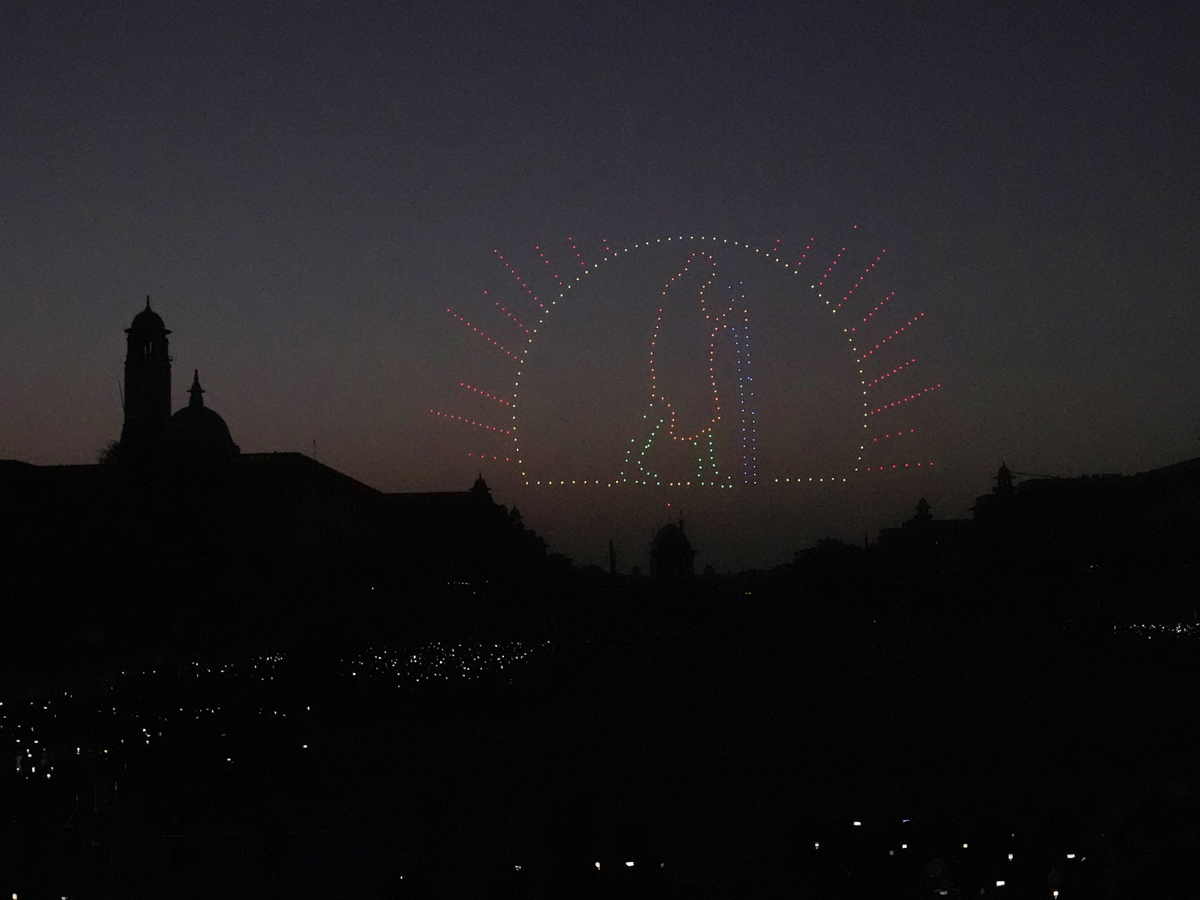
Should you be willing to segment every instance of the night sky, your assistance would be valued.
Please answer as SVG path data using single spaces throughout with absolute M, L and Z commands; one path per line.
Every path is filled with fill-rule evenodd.
M 653 529 L 682 512 L 702 566 L 774 565 L 820 535 L 856 539 L 904 519 L 923 494 L 939 516 L 965 516 L 1001 462 L 1028 473 L 1134 472 L 1198 455 L 1198 265 L 1197 13 L 1194 4 L 761 4 L 137 3 L 70 4 L 7 2 L 0 12 L 0 457 L 39 463 L 87 463 L 120 432 L 124 331 L 148 295 L 172 332 L 174 406 L 183 406 L 194 368 L 243 451 L 303 451 L 382 490 L 463 490 L 478 473 L 561 553 L 599 563 L 615 537 L 621 568 L 642 565 Z M 717 265 L 704 309 L 725 316 L 712 361 L 724 412 L 711 459 L 730 488 L 621 485 L 628 447 L 648 435 L 651 341 L 661 390 L 679 414 L 679 433 L 701 429 L 712 397 L 697 272 Z M 863 347 L 922 317 L 861 368 L 868 380 L 917 359 L 867 398 L 883 404 L 940 384 L 905 407 L 864 420 L 858 368 L 843 332 L 886 297 Z M 739 359 L 754 377 L 757 485 L 747 485 L 739 435 L 750 409 L 735 401 Z M 655 472 L 698 481 L 695 458 L 660 439 Z M 520 441 L 431 411 L 512 430 L 512 408 L 459 387 L 461 381 L 517 404 Z M 499 302 L 539 335 L 519 365 L 488 340 L 517 350 L 531 337 L 494 305 Z M 860 452 L 855 447 L 907 427 L 909 444 Z M 922 461 L 922 469 L 871 474 L 854 467 Z M 825 289 L 810 288 L 838 258 Z

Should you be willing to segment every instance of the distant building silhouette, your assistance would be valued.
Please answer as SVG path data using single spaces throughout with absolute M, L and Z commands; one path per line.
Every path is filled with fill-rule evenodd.
M 441 591 L 446 585 L 511 579 L 546 562 L 546 544 L 493 499 L 481 474 L 468 491 L 388 495 L 298 453 L 241 453 L 224 419 L 205 403 L 198 371 L 194 371 L 188 404 L 171 415 L 171 365 L 167 327 L 148 301 L 127 330 L 122 435 L 107 465 L 42 466 L 0 459 L 0 494 L 5 504 L 0 523 L 0 568 L 8 579 L 0 589 L 57 603 L 59 598 L 108 596 L 152 610 L 185 596 L 259 599 L 267 591 L 281 597 L 379 585 Z M 150 621 L 144 612 L 130 621 Z
M 919 500 L 915 514 L 898 528 L 880 529 L 879 547 L 889 572 L 927 577 L 966 571 L 985 578 L 1036 579 L 1050 576 L 1123 575 L 1145 584 L 1165 577 L 1189 580 L 1200 541 L 1200 458 L 1132 475 L 1087 475 L 1070 478 L 1031 475 L 1017 483 L 1018 474 L 1001 462 L 992 491 L 976 498 L 972 519 L 936 520 L 925 498 Z
M 879 549 L 893 568 L 915 571 L 923 576 L 951 571 L 966 564 L 970 545 L 971 521 L 963 519 L 934 519 L 930 505 L 923 496 L 917 503 L 915 514 L 898 528 L 884 528 L 879 531 Z
M 1077 569 L 1087 568 L 1102 569 L 1171 565 L 1194 560 L 1200 538 L 1200 457 L 1134 475 L 1086 475 L 1073 478 L 1034 476 L 1015 484 L 1013 472 L 1001 464 L 993 491 L 975 499 L 974 521 L 985 544 L 1018 554 L 1029 563 Z
M 676 524 L 671 522 L 663 526 L 656 534 L 651 545 L 650 558 L 650 572 L 652 577 L 661 580 L 681 580 L 691 578 L 694 574 L 694 563 L 695 553 L 684 531 L 682 519 Z

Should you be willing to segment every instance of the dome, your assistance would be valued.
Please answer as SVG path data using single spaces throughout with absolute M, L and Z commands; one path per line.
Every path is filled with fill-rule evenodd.
M 672 578 L 690 577 L 693 573 L 695 553 L 683 529 L 682 524 L 668 523 L 661 528 L 654 537 L 651 547 L 651 574 L 657 577 Z
M 230 461 L 240 453 L 238 446 L 234 443 L 227 425 L 219 414 L 204 405 L 202 397 L 203 390 L 200 386 L 196 372 L 191 392 L 191 403 L 173 414 L 169 424 L 168 445 L 171 455 L 179 462 L 202 465 Z
M 147 296 L 146 307 L 135 316 L 127 333 L 148 331 L 168 334 L 170 333 L 161 317 L 150 307 L 149 297 Z
M 203 406 L 188 406 L 174 413 L 170 421 L 169 439 L 172 450 L 190 456 L 197 455 L 209 458 L 221 458 L 237 455 L 239 451 L 223 418 L 213 410 Z
M 658 531 L 653 541 L 653 551 L 671 553 L 690 552 L 692 548 L 688 539 L 682 528 L 674 523 L 668 523 Z

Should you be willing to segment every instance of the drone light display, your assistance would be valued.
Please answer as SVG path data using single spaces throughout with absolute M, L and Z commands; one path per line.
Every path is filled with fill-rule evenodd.
M 919 311 L 889 325 L 890 311 L 900 305 L 895 292 L 871 292 L 886 251 L 882 249 L 855 266 L 851 242 L 831 249 L 828 264 L 816 282 L 801 275 L 817 241 L 811 238 L 797 254 L 788 254 L 778 238 L 768 250 L 743 241 L 712 236 L 674 235 L 612 248 L 605 239 L 603 253 L 589 263 L 574 237 L 565 241 L 568 269 L 564 274 L 541 244 L 535 248 L 533 276 L 527 277 L 498 249 L 493 253 L 510 277 L 501 299 L 484 292 L 507 337 L 501 342 L 450 308 L 446 311 L 513 364 L 511 387 L 479 387 L 463 379 L 458 387 L 503 415 L 491 422 L 431 409 L 442 418 L 492 432 L 497 445 L 489 451 L 469 450 L 471 459 L 508 463 L 526 486 L 683 487 L 731 489 L 760 483 L 760 389 L 751 352 L 751 326 L 758 297 L 737 274 L 747 265 L 770 269 L 789 285 L 790 296 L 807 291 L 813 309 L 826 309 L 831 326 L 848 313 L 853 324 L 824 330 L 844 339 L 845 372 L 857 385 L 858 400 L 840 414 L 846 423 L 856 418 L 862 425 L 840 466 L 822 471 L 768 473 L 761 481 L 777 484 L 846 483 L 856 476 L 933 467 L 930 459 L 881 460 L 877 452 L 903 434 L 909 443 L 916 429 L 898 427 L 890 418 L 943 386 L 898 384 L 898 399 L 871 402 L 872 391 L 908 378 L 920 365 L 910 346 L 901 358 L 895 352 L 926 314 Z M 639 258 L 651 258 L 659 272 L 657 305 L 643 286 L 632 299 L 646 316 L 644 382 L 646 389 L 639 400 L 624 383 L 585 380 L 587 393 L 620 402 L 630 414 L 603 434 L 626 428 L 622 451 L 610 452 L 596 471 L 559 472 L 531 458 L 541 436 L 529 427 L 529 392 L 553 393 L 560 380 L 556 371 L 538 372 L 538 354 L 565 311 L 583 304 L 590 311 L 613 294 L 606 275 Z M 683 382 L 685 369 L 691 373 L 689 410 L 667 381 Z M 688 346 L 672 360 L 664 346 L 680 342 L 691 328 Z M 777 329 L 758 324 L 755 332 L 771 336 Z M 738 257 L 730 275 L 726 260 Z

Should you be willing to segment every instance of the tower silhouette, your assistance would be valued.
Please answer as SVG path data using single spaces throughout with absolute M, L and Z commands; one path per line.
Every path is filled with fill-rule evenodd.
M 146 307 L 133 320 L 127 331 L 127 351 L 124 376 L 124 418 L 120 442 L 121 457 L 128 460 L 140 460 L 153 456 L 165 439 L 171 415 L 171 358 L 168 352 L 168 330 L 160 316 L 152 310 L 147 295 Z

